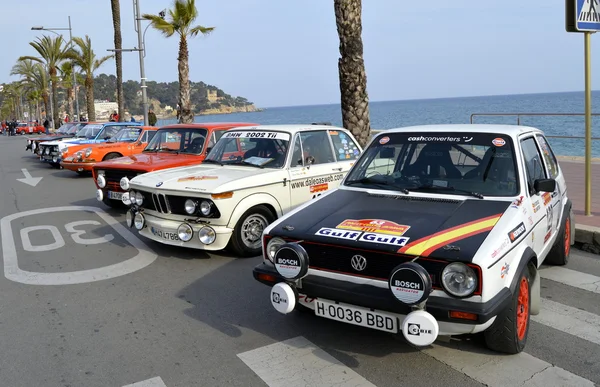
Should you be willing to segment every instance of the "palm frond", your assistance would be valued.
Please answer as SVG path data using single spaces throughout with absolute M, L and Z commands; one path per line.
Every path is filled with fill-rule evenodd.
M 189 34 L 190 36 L 194 37 L 198 35 L 199 33 L 203 35 L 208 35 L 212 32 L 214 31 L 215 27 L 206 27 L 198 25 L 190 29 Z

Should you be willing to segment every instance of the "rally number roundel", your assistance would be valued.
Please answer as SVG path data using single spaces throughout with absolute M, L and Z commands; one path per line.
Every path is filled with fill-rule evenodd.
M 414 305 L 422 302 L 427 299 L 432 289 L 431 279 L 427 271 L 420 265 L 414 262 L 407 262 L 399 265 L 393 269 L 388 283 L 390 290 L 396 299 L 407 305 Z
M 277 272 L 283 277 L 290 280 L 300 279 L 308 274 L 309 260 L 308 254 L 303 247 L 296 243 L 285 243 L 277 250 L 274 256 L 274 265 Z

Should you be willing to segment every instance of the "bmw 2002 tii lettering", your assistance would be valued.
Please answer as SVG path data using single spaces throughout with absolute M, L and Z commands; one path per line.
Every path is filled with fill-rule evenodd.
M 440 335 L 448 336 L 484 332 L 486 346 L 499 352 L 518 353 L 526 346 L 530 316 L 540 311 L 540 277 L 538 271 L 541 264 L 566 265 L 573 242 L 573 215 L 563 173 L 542 131 L 522 126 L 480 125 L 435 125 L 392 129 L 376 135 L 338 188 L 272 222 L 263 235 L 263 263 L 254 268 L 254 278 L 271 287 L 271 303 L 276 310 L 285 314 L 297 308 L 313 310 L 317 316 L 393 333 L 401 331 L 407 341 L 416 346 L 430 345 Z
M 207 250 L 221 250 L 228 246 L 239 256 L 256 256 L 261 254 L 261 238 L 264 230 L 271 222 L 296 207 L 338 187 L 345 174 L 362 150 L 347 129 L 323 125 L 268 125 L 245 128 L 234 128 L 223 135 L 201 165 L 153 172 L 134 177 L 130 182 L 129 198 L 132 208 L 128 213 L 128 225 L 140 230 L 140 234 L 151 239 L 167 244 Z

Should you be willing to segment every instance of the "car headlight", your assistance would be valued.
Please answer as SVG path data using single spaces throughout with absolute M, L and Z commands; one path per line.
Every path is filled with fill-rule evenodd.
M 78 160 L 82 160 L 83 156 L 81 151 L 79 151 L 75 153 L 74 158 Z M 64 152 L 65 155 L 68 152 Z
M 136 192 L 135 195 L 135 201 L 138 206 L 141 206 L 143 204 L 144 198 L 143 194 L 140 192 Z
M 200 242 L 206 245 L 213 244 L 216 239 L 216 234 L 215 230 L 211 227 L 208 226 L 204 226 L 199 230 L 198 235 Z
M 138 212 L 134 217 L 134 225 L 137 230 L 141 230 L 144 228 L 145 224 L 145 218 L 142 214 Z
M 442 284 L 445 290 L 452 295 L 458 297 L 466 297 L 472 294 L 477 287 L 477 276 L 474 270 L 470 267 L 462 263 L 456 262 L 448 265 L 442 270 Z
M 98 175 L 97 179 L 97 183 L 100 188 L 105 188 L 106 186 L 106 180 L 104 176 L 105 175 Z
M 84 151 L 84 157 L 86 158 L 90 157 L 90 156 L 92 152 L 92 148 L 86 148 Z
M 62 155 L 65 156 L 68 152 L 68 148 L 65 148 L 61 150 Z
M 212 207 L 210 202 L 206 201 L 202 201 L 200 204 L 200 209 L 201 213 L 205 216 L 208 216 L 211 212 Z
M 128 191 L 130 186 L 129 185 L 129 179 L 126 177 L 122 177 L 120 181 L 120 186 L 124 191 Z
M 186 223 L 182 223 L 178 228 L 177 230 L 178 236 L 182 241 L 186 242 L 191 240 L 193 236 L 193 231 L 192 227 L 188 224 Z
M 190 199 L 189 199 L 185 201 L 185 205 L 184 203 L 186 213 L 190 215 L 194 214 L 196 211 L 196 202 Z
M 286 243 L 284 240 L 278 237 L 274 237 L 267 243 L 266 252 L 269 259 L 269 260 L 273 261 L 276 252 L 279 248 L 282 245 Z

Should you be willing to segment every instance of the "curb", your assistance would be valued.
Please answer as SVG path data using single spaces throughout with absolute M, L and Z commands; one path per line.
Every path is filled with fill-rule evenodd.
M 577 244 L 581 244 L 581 250 L 591 253 L 596 254 L 600 254 L 600 228 L 592 226 L 584 225 L 576 225 L 575 230 L 575 241 Z

